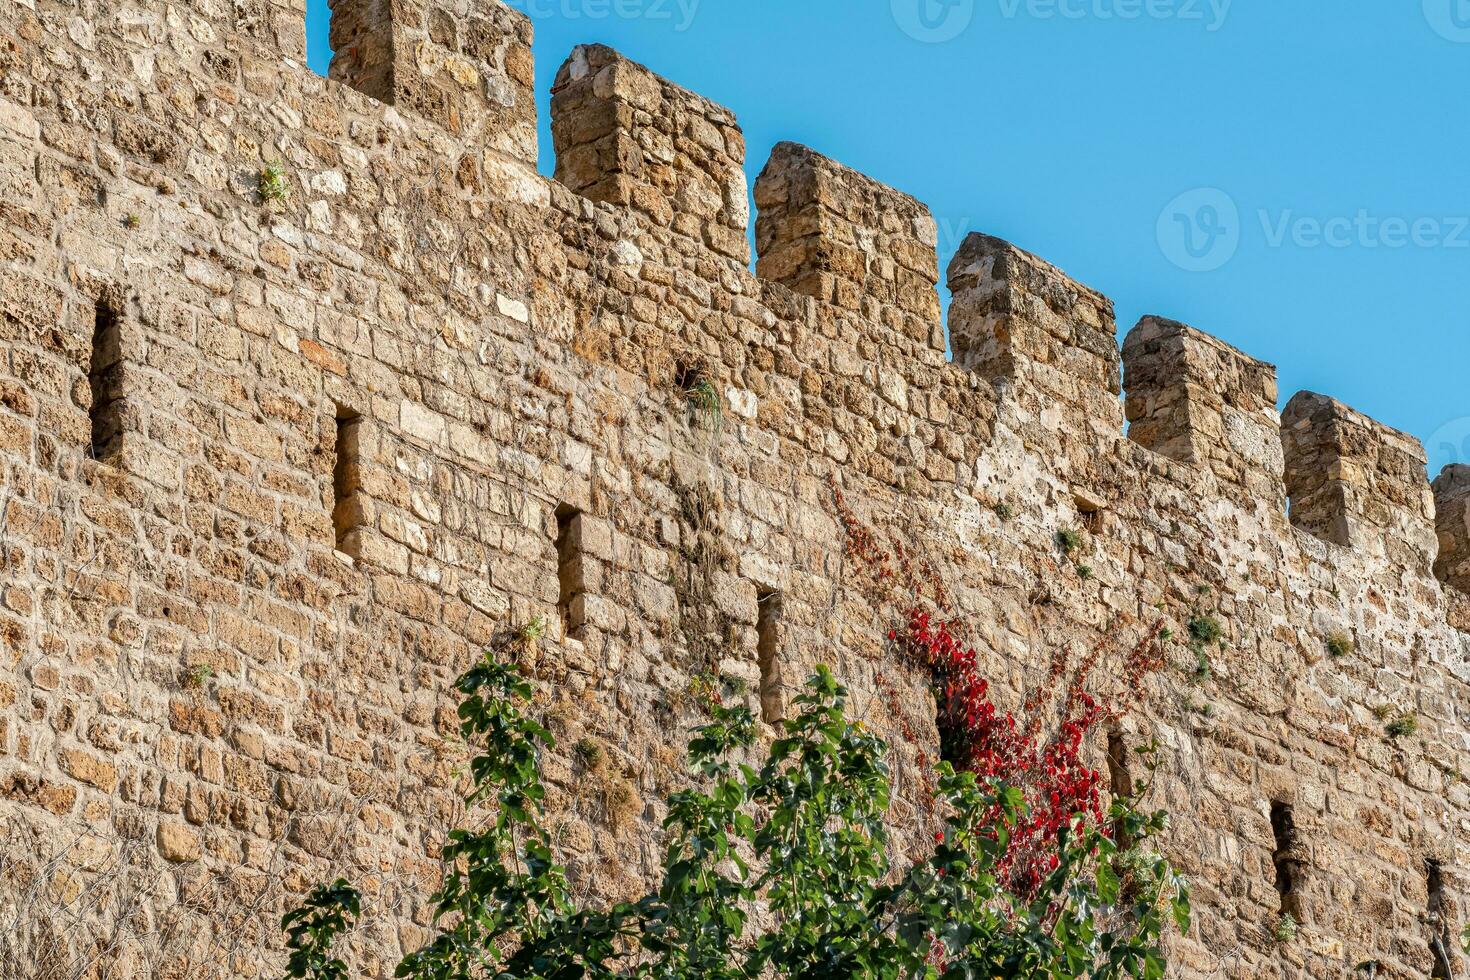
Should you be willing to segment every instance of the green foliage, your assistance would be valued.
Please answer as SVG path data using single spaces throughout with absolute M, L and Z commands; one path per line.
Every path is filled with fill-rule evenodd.
M 1283 913 L 1278 920 L 1272 932 L 1273 939 L 1278 943 L 1286 944 L 1296 940 L 1300 927 L 1294 917 L 1289 913 Z
M 1194 658 L 1194 663 L 1185 669 L 1193 682 L 1199 684 L 1207 683 L 1213 677 L 1213 667 L 1209 653 L 1209 648 L 1220 643 L 1224 634 L 1223 628 L 1219 621 L 1212 616 L 1195 613 L 1189 621 L 1186 627 L 1188 639 L 1187 645 Z M 1201 587 L 1200 593 L 1207 591 L 1206 587 Z
M 1418 732 L 1419 722 L 1416 712 L 1406 712 L 1399 715 L 1385 725 L 1385 732 L 1390 738 L 1397 739 L 1412 736 Z
M 318 980 L 345 980 L 348 976 L 346 965 L 331 955 L 331 946 L 338 935 L 350 928 L 360 914 L 360 893 L 341 879 L 328 886 L 319 886 L 312 890 L 302 906 L 290 912 L 283 919 L 281 927 L 287 931 L 289 956 L 286 978 L 314 978 Z
M 1213 676 L 1213 667 L 1206 650 L 1202 647 L 1194 648 L 1195 660 L 1190 673 L 1190 678 L 1194 683 L 1201 684 L 1209 682 Z
M 1057 836 L 1055 868 L 1029 902 L 1009 893 L 995 872 L 1012 828 L 1025 816 L 1022 792 L 941 766 L 937 794 L 948 822 L 930 857 L 899 874 L 892 873 L 885 823 L 890 791 L 886 743 L 845 716 L 847 693 L 824 667 L 812 677 L 759 769 L 734 762 L 754 749 L 757 727 L 749 709 L 710 703 L 710 722 L 695 731 L 689 746 L 696 786 L 669 797 L 662 883 L 642 899 L 601 912 L 577 907 L 543 827 L 539 754 L 551 745 L 550 733 L 522 713 L 532 689 L 514 670 L 488 656 L 459 680 L 461 735 L 479 751 L 471 763 L 471 804 L 495 803 L 495 819 L 452 832 L 445 854 L 448 878 L 435 897 L 437 936 L 398 965 L 396 976 L 413 980 L 615 980 L 753 980 L 766 976 L 868 980 L 954 980 L 1001 977 L 1041 980 L 1162 978 L 1162 938 L 1168 924 L 1189 928 L 1188 888 L 1151 844 L 1166 825 L 1165 813 L 1141 814 L 1130 800 L 1118 800 L 1109 816 L 1119 839 L 1080 821 Z M 357 895 L 342 883 L 315 892 L 285 920 L 292 942 L 291 978 L 343 980 L 341 964 L 330 958 L 330 943 L 357 916 Z M 746 911 L 758 902 L 770 911 L 753 931 Z
M 1219 642 L 1223 636 L 1223 628 L 1217 619 L 1211 616 L 1203 615 L 1198 615 L 1191 619 L 1188 625 L 1188 632 L 1192 643 L 1204 646 Z
M 257 192 L 263 204 L 284 203 L 289 199 L 290 188 L 284 165 L 279 161 L 270 161 L 257 175 Z
M 707 419 L 711 428 L 717 431 L 722 427 L 722 404 L 720 396 L 712 381 L 705 377 L 701 376 L 688 382 L 687 386 L 683 389 L 688 403 L 696 418 Z
M 1088 565 L 1079 565 L 1076 570 L 1079 577 L 1084 581 L 1090 580 L 1094 576 L 1094 571 L 1092 567 Z
M 1339 658 L 1349 655 L 1354 652 L 1355 644 L 1350 634 L 1344 631 L 1335 631 L 1326 636 L 1326 651 L 1334 658 Z
M 201 689 L 214 674 L 213 668 L 207 664 L 198 664 L 190 669 L 184 676 L 183 683 L 184 687 L 191 689 Z
M 600 766 L 605 754 L 603 748 L 595 740 L 584 738 L 577 742 L 574 748 L 574 753 L 585 768 L 592 769 Z
M 539 615 L 520 628 L 518 637 L 525 642 L 533 642 L 543 637 L 547 628 L 547 618 L 543 615 Z
M 1070 555 L 1082 545 L 1083 541 L 1082 532 L 1072 528 L 1060 528 L 1055 535 L 1055 542 L 1064 555 Z
M 1009 503 L 1001 502 L 994 505 L 992 509 L 995 514 L 1002 522 L 1009 521 L 1012 517 L 1014 512 L 1012 507 Z

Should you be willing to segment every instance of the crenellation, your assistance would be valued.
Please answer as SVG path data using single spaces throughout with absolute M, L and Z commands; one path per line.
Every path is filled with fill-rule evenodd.
M 997 238 L 972 232 L 949 264 L 948 281 L 953 297 L 949 313 L 949 332 L 955 363 L 994 382 L 1009 382 L 1018 398 L 1054 417 L 1053 426 L 1078 433 L 1121 434 L 1123 429 L 1119 351 L 1112 302 L 1099 293 L 1071 279 L 1053 265 Z
M 1329 397 L 1301 391 L 1288 404 L 1282 414 L 1282 438 L 1285 455 L 1285 474 L 1292 524 L 1326 541 L 1383 556 L 1409 574 L 1427 574 L 1435 553 L 1434 500 L 1426 474 L 1427 455 L 1419 441 L 1373 420 Z
M 758 275 L 840 309 L 861 313 L 866 320 L 887 325 L 904 349 L 945 349 L 938 297 L 937 226 L 927 207 L 905 194 L 883 185 L 804 146 L 784 141 L 777 145 L 756 183 Z
M 743 264 L 749 262 L 748 226 L 749 211 L 744 138 L 732 111 L 676 86 L 602 44 L 576 47 L 559 72 L 553 89 L 552 128 L 557 157 L 556 180 L 593 201 L 632 207 L 660 227 L 667 227 Z
M 895 848 L 906 855 L 933 842 L 917 766 L 938 745 L 927 681 L 884 650 L 886 627 L 859 588 L 832 503 L 833 482 L 861 517 L 938 567 L 1007 706 L 1046 680 L 1053 650 L 1089 651 L 1127 620 L 1171 629 L 1170 665 L 1148 678 L 1095 675 L 1140 690 L 1126 742 L 1160 746 L 1149 799 L 1173 812 L 1166 851 L 1194 880 L 1197 926 L 1171 942 L 1171 977 L 1335 980 L 1377 961 L 1380 980 L 1429 976 L 1426 858 L 1442 861 L 1445 914 L 1464 921 L 1470 794 L 1454 772 L 1470 642 L 1470 600 L 1456 589 L 1462 473 L 1438 482 L 1443 588 L 1426 574 L 1434 544 L 1422 453 L 1413 441 L 1319 396 L 1300 396 L 1277 427 L 1272 369 L 1185 325 L 1147 317 L 1125 344 L 1131 440 L 1125 438 L 1111 303 L 1013 245 L 973 235 L 951 266 L 953 364 L 944 360 L 932 218 L 920 203 L 792 143 L 778 148 L 757 186 L 759 275 L 744 266 L 744 145 L 732 114 L 600 47 L 578 49 L 556 92 L 560 183 L 534 174 L 527 23 L 491 0 L 339 9 L 340 31 L 368 12 L 407 18 L 335 68 L 355 89 L 311 75 L 270 47 L 299 0 L 271 7 L 271 29 L 233 25 L 231 5 L 191 4 L 207 25 L 140 0 L 148 26 L 100 21 L 96 72 L 56 72 L 78 53 L 67 0 L 36 0 L 0 53 L 0 763 L 0 920 L 15 913 L 10 868 L 91 878 L 65 854 L 83 834 L 102 858 L 124 854 L 164 895 L 127 920 L 99 910 L 73 932 L 136 939 L 131 923 L 179 915 L 199 980 L 281 972 L 280 914 L 309 883 L 341 875 L 391 891 L 345 948 L 374 977 L 423 939 L 444 833 L 463 819 L 451 681 L 488 641 L 543 620 L 548 628 L 525 655 L 559 745 L 545 756 L 558 855 L 594 904 L 639 895 L 659 863 L 658 794 L 684 785 L 684 733 L 701 720 L 690 691 L 709 683 L 768 718 L 780 716 L 796 683 L 820 661 L 851 686 L 866 723 L 893 742 Z M 89 459 L 90 356 L 97 296 L 114 281 L 129 290 L 122 355 L 137 359 L 126 420 L 136 462 Z M 1277 943 L 1279 860 L 1300 871 L 1298 940 Z M 607 747 L 616 786 L 587 779 L 572 750 L 583 738 Z M 292 194 L 262 202 L 253 175 L 279 156 Z M 1297 839 L 1283 847 L 1269 821 L 1273 801 L 1292 805 Z M 1189 627 L 1200 616 L 1217 620 L 1222 640 L 1196 651 Z M 1414 711 L 1421 733 L 1390 737 L 1383 719 Z M 173 899 L 216 881 L 204 914 Z M 489 49 L 469 33 L 476 17 L 500 27 Z M 1299 525 L 1337 544 L 1283 526 L 1283 481 Z M 367 82 L 372 56 L 408 73 Z M 631 792 L 632 806 L 614 821 L 609 789 Z M 247 959 L 222 955 L 222 921 Z M 515 106 L 476 102 L 507 84 Z
M 533 27 L 528 16 L 494 0 L 434 0 L 425 3 L 402 0 L 331 0 L 331 78 L 382 102 L 428 120 L 469 143 L 533 167 L 537 159 L 537 117 L 534 88 Z
M 1130 331 L 1123 346 L 1125 404 L 1129 439 L 1162 455 L 1209 469 L 1224 483 L 1285 514 L 1284 462 L 1277 405 L 1278 392 L 1274 367 L 1250 357 L 1211 336 L 1175 321 L 1147 315 Z

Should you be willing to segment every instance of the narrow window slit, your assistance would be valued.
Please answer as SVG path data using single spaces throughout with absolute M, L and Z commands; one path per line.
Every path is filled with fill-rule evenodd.
M 758 663 L 760 674 L 760 700 L 763 720 L 771 725 L 781 721 L 784 711 L 779 652 L 779 631 L 782 603 L 781 594 L 773 590 L 758 591 L 757 644 Z
M 336 425 L 333 489 L 334 498 L 333 515 L 337 550 L 356 558 L 360 551 L 360 530 L 366 523 L 366 501 L 361 492 L 362 488 L 360 435 L 361 431 L 361 416 L 350 408 L 338 405 L 336 411 Z
M 1451 912 L 1445 892 L 1442 867 L 1439 861 L 1431 860 L 1426 863 L 1428 910 L 1427 922 L 1430 928 L 1430 947 L 1433 966 L 1430 980 L 1452 980 L 1453 974 L 1451 952 L 1453 948 Z
M 122 449 L 123 388 L 120 319 L 113 308 L 105 302 L 98 302 L 95 307 L 93 333 L 88 375 L 91 395 L 90 420 L 90 453 L 95 460 L 107 460 Z
M 1281 910 L 1301 922 L 1299 889 L 1300 885 L 1301 862 L 1298 850 L 1298 840 L 1291 806 L 1281 802 L 1272 802 L 1271 821 L 1275 843 L 1273 862 L 1275 870 L 1275 885 L 1281 900 Z
M 558 607 L 566 637 L 581 640 L 585 624 L 585 578 L 586 570 L 582 542 L 581 512 L 567 505 L 562 505 L 556 510 L 557 530 L 556 547 L 558 566 L 559 596 Z
M 1108 736 L 1107 753 L 1107 761 L 1110 780 L 1110 790 L 1114 800 L 1131 798 L 1135 791 L 1129 756 L 1123 735 L 1118 732 L 1110 732 Z M 1114 824 L 1114 839 L 1120 848 L 1126 848 L 1129 842 L 1126 827 L 1119 821 Z

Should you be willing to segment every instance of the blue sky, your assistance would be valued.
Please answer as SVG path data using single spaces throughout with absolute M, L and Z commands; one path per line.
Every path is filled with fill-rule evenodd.
M 515 0 L 535 21 L 544 172 L 554 168 L 547 112 L 551 80 L 574 44 L 601 41 L 736 112 L 745 131 L 752 180 L 776 141 L 795 139 L 919 198 L 931 207 L 941 227 L 941 271 L 967 230 L 996 234 L 1040 255 L 1115 300 L 1122 333 L 1147 312 L 1183 320 L 1278 366 L 1283 404 L 1298 389 L 1318 390 L 1427 441 L 1433 475 L 1446 463 L 1470 458 L 1470 99 L 1470 0 Z M 313 68 L 326 69 L 325 0 L 309 0 L 309 46 Z

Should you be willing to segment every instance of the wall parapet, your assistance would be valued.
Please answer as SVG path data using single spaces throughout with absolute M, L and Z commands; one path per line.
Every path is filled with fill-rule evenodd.
M 1422 453 L 1408 439 L 1333 403 L 1288 418 L 1299 518 L 1336 507 L 1350 551 L 1295 533 L 1250 495 L 1287 467 L 1208 440 L 1271 437 L 1271 369 L 1184 325 L 1151 317 L 1125 349 L 1133 440 L 1123 439 L 1112 303 L 1015 246 L 978 235 L 953 267 L 957 364 L 945 363 L 932 294 L 939 264 L 923 204 L 792 143 L 768 169 L 762 260 L 799 241 L 790 270 L 741 266 L 735 206 L 708 207 L 744 177 L 733 115 L 609 53 L 605 84 L 658 92 L 651 113 L 584 76 L 556 96 L 599 126 L 591 172 L 628 190 L 626 204 L 538 176 L 526 163 L 532 143 L 474 139 L 468 95 L 455 116 L 423 115 L 395 85 L 452 80 L 474 19 L 489 15 L 511 60 L 521 22 L 493 1 L 384 9 L 421 27 L 387 35 L 381 99 L 254 50 L 278 34 L 231 23 L 270 7 L 282 26 L 298 0 L 186 3 L 194 17 L 96 24 L 99 60 L 67 0 L 21 5 L 0 115 L 0 180 L 10 191 L 0 233 L 0 556 L 9 574 L 0 605 L 0 738 L 0 815 L 56 832 L 124 831 L 159 896 L 138 918 L 154 922 L 201 871 L 232 883 L 243 854 L 293 868 L 282 887 L 239 916 L 186 914 L 191 942 L 224 921 L 263 971 L 280 960 L 280 908 L 307 879 L 376 881 L 388 867 L 436 878 L 439 841 L 458 807 L 452 679 L 496 637 L 546 617 L 553 627 L 524 653 L 548 691 L 547 797 L 581 888 L 609 904 L 656 872 L 657 809 L 606 805 L 679 780 L 678 735 L 699 719 L 689 694 L 711 680 L 755 708 L 819 660 L 832 664 L 911 773 L 936 742 L 926 678 L 884 660 L 883 626 L 854 576 L 828 482 L 835 478 L 858 511 L 945 577 L 1003 698 L 1045 681 L 1047 649 L 1091 650 L 1125 616 L 1169 623 L 1183 667 L 1144 680 L 1101 665 L 1096 680 L 1135 685 L 1147 700 L 1119 737 L 1160 744 L 1157 791 L 1188 832 L 1166 842 L 1199 886 L 1199 923 L 1169 954 L 1181 977 L 1340 976 L 1356 962 L 1383 962 L 1385 976 L 1428 977 L 1424 848 L 1464 880 L 1470 792 L 1447 763 L 1463 736 L 1463 652 L 1470 598 L 1428 578 Z M 405 902 L 359 945 L 382 965 L 421 939 L 423 889 L 404 888 Z M 1273 856 L 1311 865 L 1298 945 L 1269 941 L 1284 904 L 1271 880 Z M 889 825 L 903 850 L 933 840 L 918 782 L 900 780 Z M 89 453 L 88 412 L 119 393 L 122 454 Z M 1457 579 L 1455 512 L 1465 473 L 1439 485 L 1446 574 Z M 250 174 L 278 153 L 294 187 L 289 201 L 258 201 Z M 1296 808 L 1301 848 L 1272 843 L 1272 802 Z M 1191 617 L 1212 618 L 1229 641 L 1194 656 Z M 95 317 L 108 285 L 127 289 L 117 334 Z M 158 49 L 176 53 L 155 81 L 126 71 Z M 1379 708 L 1420 719 L 1420 735 L 1389 736 Z M 326 843 L 335 834 L 372 868 L 348 871 Z M 792 195 L 776 174 L 801 176 L 836 199 Z M 466 59 L 490 91 L 509 61 Z M 102 115 L 67 110 L 133 93 Z M 337 800 L 363 801 L 364 817 L 332 811 Z M 699 141 L 723 123 L 721 156 Z M 65 57 L 96 70 L 56 71 Z M 508 115 L 511 135 L 535 119 Z
M 330 77 L 384 103 L 418 115 L 483 147 L 534 167 L 537 157 L 537 118 L 534 87 L 533 26 L 528 16 L 503 4 L 481 0 L 435 0 L 431 3 L 412 3 L 405 0 L 331 0 L 330 40 L 335 53 L 330 66 Z
M 1275 368 L 1183 323 L 1147 315 L 1129 332 L 1122 349 L 1125 372 L 1126 412 L 1131 440 L 1162 455 L 1209 469 L 1221 480 L 1285 510 L 1284 462 L 1277 405 L 1278 393 Z
M 632 207 L 661 227 L 667 227 L 745 265 L 749 260 L 749 211 L 744 138 L 732 111 L 677 86 L 602 44 L 578 46 L 559 71 L 553 91 L 551 114 L 556 157 L 556 179 L 578 194 L 595 201 Z
M 860 313 L 869 321 L 894 325 L 908 340 L 941 352 L 945 345 L 938 294 L 937 226 L 928 208 L 915 199 L 798 143 L 778 143 L 754 187 L 758 213 L 756 232 L 759 276 L 844 310 Z
M 1426 574 L 1435 553 L 1434 502 L 1427 477 L 1425 452 L 1418 440 L 1374 420 L 1329 397 L 1305 391 L 1294 396 L 1283 411 L 1282 424 L 1286 487 L 1291 500 L 1291 520 L 1297 527 L 1327 541 L 1386 558 L 1404 569 Z
M 973 232 L 967 237 L 948 267 L 948 284 L 954 296 L 949 315 L 951 343 L 956 363 L 989 379 L 1014 381 L 1038 403 L 1053 403 L 1078 422 L 1078 432 L 1122 434 L 1120 359 L 1112 300 L 1070 278 L 1057 267 L 999 238 Z

